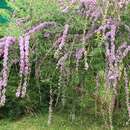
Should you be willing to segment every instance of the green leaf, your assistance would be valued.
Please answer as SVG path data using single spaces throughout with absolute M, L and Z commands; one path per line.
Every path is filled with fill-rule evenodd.
M 0 8 L 3 9 L 8 9 L 6 10 L 12 11 L 12 9 L 5 0 L 0 0 Z
M 1 16 L 0 14 L 0 24 L 5 24 L 9 22 L 8 18 L 4 16 Z

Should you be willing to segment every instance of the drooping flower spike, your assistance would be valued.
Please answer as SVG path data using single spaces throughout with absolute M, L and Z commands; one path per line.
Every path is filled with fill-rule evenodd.
M 19 40 L 20 56 L 20 73 L 19 71 L 20 75 L 20 81 L 16 94 L 17 97 L 25 97 L 26 92 L 27 82 L 29 71 L 29 44 L 30 36 L 29 35 L 22 37 L 20 36 Z
M 23 97 L 21 98 L 25 97 L 26 93 L 27 85 L 28 83 L 27 82 L 30 68 L 29 70 L 29 44 L 31 35 L 41 30 L 49 27 L 57 25 L 54 23 L 56 22 L 45 22 L 43 23 L 38 24 L 40 25 L 35 26 L 28 30 L 27 30 L 23 36 L 20 36 L 18 42 L 19 42 L 20 58 L 19 63 L 20 69 L 19 73 L 20 77 L 20 80 L 19 85 L 16 92 L 16 97 Z
M 15 38 L 9 37 L 5 37 L 7 38 L 3 39 L 3 44 L 4 42 L 2 49 L 3 47 L 3 63 L 2 76 L 0 78 L 0 106 L 3 106 L 5 104 L 6 96 L 5 97 L 6 88 L 8 80 L 8 70 L 9 72 L 8 67 L 8 61 L 9 47 L 15 42 Z

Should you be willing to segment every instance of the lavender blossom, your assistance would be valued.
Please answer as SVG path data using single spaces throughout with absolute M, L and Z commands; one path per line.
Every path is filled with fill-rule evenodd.
M 29 45 L 30 35 L 26 35 L 28 36 L 22 37 L 20 35 L 19 41 L 20 55 L 20 81 L 19 86 L 16 93 L 16 97 L 21 97 L 19 96 L 23 97 L 25 96 L 27 84 L 27 79 L 29 72 Z M 24 78 L 24 82 L 22 85 L 23 77 Z
M 19 73 L 20 77 L 20 81 L 18 89 L 17 87 L 16 97 L 20 97 L 21 95 L 22 84 L 22 80 L 25 68 L 25 61 L 24 57 L 25 59 L 24 46 L 24 37 L 20 36 L 19 38 L 19 42 L 20 54 L 20 62 L 19 60 L 20 64 L 20 71 Z
M 77 61 L 78 63 L 79 61 L 82 57 L 84 53 L 85 49 L 83 48 L 79 48 L 81 49 L 77 49 L 76 52 L 75 56 Z
M 1 81 L 0 84 L 0 89 L 1 87 L 0 92 L 0 106 L 2 106 L 6 103 L 5 102 L 6 97 L 5 96 L 6 88 L 8 80 L 8 56 L 9 48 L 11 44 L 10 44 L 12 39 L 10 38 L 12 37 L 7 37 L 6 41 L 5 42 L 3 53 L 4 53 L 3 58 L 3 64 L 2 77 L 0 81 Z
M 115 40 L 116 31 L 118 26 L 117 22 L 110 18 L 111 19 L 107 19 L 106 23 L 100 27 L 99 27 L 98 31 L 103 33 L 105 40 L 106 44 L 105 42 L 106 54 L 106 64 L 107 68 L 106 71 L 106 80 L 109 80 L 105 82 L 108 84 L 106 85 L 110 85 L 110 83 L 113 87 L 116 94 L 117 79 L 118 81 L 119 76 L 119 72 L 118 63 L 116 59 L 116 55 Z
M 41 24 L 37 25 L 26 31 L 25 36 L 31 35 L 32 34 L 41 30 L 49 27 L 56 26 L 56 23 L 54 22 L 45 22 L 43 23 L 39 23 Z
M 61 10 L 62 10 L 63 13 L 67 13 L 69 8 L 65 3 L 65 1 L 63 0 L 58 0 L 59 5 Z
M 90 20 L 96 21 L 101 15 L 101 11 L 98 5 L 96 0 L 80 0 L 81 6 L 82 4 L 85 8 L 83 14 L 89 18 L 90 18 Z
M 126 6 L 130 3 L 130 0 L 118 0 L 118 4 L 119 8 L 122 8 Z
M 55 26 L 56 25 L 55 22 L 43 22 L 45 23 L 41 23 L 38 25 L 33 27 L 27 31 L 26 32 L 24 35 L 25 36 L 20 36 L 19 39 L 20 56 L 20 73 L 19 71 L 20 75 L 20 82 L 16 92 L 16 97 L 25 97 L 26 92 L 27 82 L 29 71 L 29 42 L 31 34 L 32 34 L 46 28 L 51 26 Z
M 69 25 L 67 23 L 64 28 L 64 30 L 63 34 L 61 38 L 61 44 L 60 42 L 59 46 L 60 51 L 63 47 L 65 43 L 65 39 L 66 40 L 69 27 Z
M 57 65 L 58 68 L 59 66 L 62 71 L 64 68 L 65 62 L 68 56 L 67 52 L 66 54 L 59 59 Z
M 117 62 L 120 62 L 118 63 L 122 62 L 122 61 L 128 54 L 130 50 L 130 45 L 128 45 L 125 41 L 124 43 L 120 45 L 116 52 L 116 58 Z
M 24 38 L 21 36 L 20 35 L 19 41 L 20 55 L 20 77 L 22 77 L 23 72 L 24 74 L 24 68 L 25 64 L 24 57 L 25 57 L 24 54 L 25 56 L 24 51 Z
M 25 49 L 24 47 L 25 53 L 25 58 L 24 56 L 25 60 L 25 64 L 24 75 L 25 76 L 24 79 L 24 83 L 23 84 L 21 97 L 25 97 L 27 85 L 27 81 L 29 72 L 29 44 L 30 36 L 28 35 L 26 36 L 25 37 Z
M 75 56 L 76 58 L 76 69 L 78 72 L 79 62 L 80 60 L 84 54 L 85 50 L 84 48 L 79 48 L 81 49 L 77 49 L 76 52 Z M 87 66 L 85 66 L 85 68 L 86 70 Z M 85 65 L 86 65 L 86 64 L 85 63 Z
M 28 34 L 25 38 L 25 49 L 24 47 L 25 53 L 25 73 L 24 71 L 26 77 L 27 74 L 28 76 L 29 71 L 28 73 L 29 69 L 29 44 L 30 36 Z

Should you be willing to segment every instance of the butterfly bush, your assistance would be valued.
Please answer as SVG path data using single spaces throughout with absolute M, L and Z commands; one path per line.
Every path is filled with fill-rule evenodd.
M 110 1 L 100 0 L 102 1 L 94 0 L 71 0 L 67 1 L 63 0 L 58 0 L 59 5 L 61 10 L 63 11 L 61 12 L 67 13 L 69 10 L 69 6 L 72 5 L 76 3 L 80 3 L 80 5 L 84 6 L 86 11 L 85 12 L 86 16 L 89 16 L 97 18 L 98 17 L 101 15 L 101 11 L 100 9 L 102 8 L 101 5 L 106 5 L 106 3 L 107 3 L 111 4 L 109 3 L 114 2 L 121 10 L 124 6 L 125 8 L 130 2 L 130 0 L 114 0 Z
M 16 97 L 23 97 L 21 98 L 25 97 L 26 93 L 26 91 L 28 83 L 27 84 L 30 69 L 29 68 L 29 48 L 30 38 L 32 34 L 37 32 L 41 30 L 49 27 L 57 25 L 54 23 L 56 22 L 45 22 L 43 23 L 39 23 L 41 24 L 37 25 L 26 31 L 24 35 L 19 37 L 19 41 L 20 57 L 20 73 L 19 71 L 20 78 L 20 82 L 16 92 Z
M 106 74 L 106 87 L 114 89 L 113 90 L 113 94 L 111 100 L 111 102 L 109 106 L 109 116 L 110 128 L 113 129 L 112 120 L 112 115 L 114 107 L 116 97 L 118 94 L 118 82 L 120 79 L 121 75 L 120 68 L 120 64 L 122 64 L 123 60 L 128 54 L 130 50 L 130 45 L 129 45 L 125 42 L 121 44 L 117 49 L 116 44 L 116 33 L 118 29 L 120 24 L 118 20 L 117 22 L 115 19 L 110 18 L 108 19 L 107 19 L 105 24 L 100 26 L 98 30 L 100 32 L 103 34 L 105 45 L 106 65 L 106 70 L 105 68 Z M 126 96 L 126 100 L 128 111 L 128 115 L 130 114 L 129 107 L 128 94 L 129 96 L 128 86 L 128 82 L 127 75 L 125 72 L 125 84 Z
M 104 36 L 106 44 L 105 42 L 105 46 L 106 52 L 107 64 L 108 68 L 107 73 L 107 82 L 108 84 L 106 85 L 110 86 L 110 83 L 114 81 L 114 85 L 115 87 L 117 82 L 118 76 L 118 67 L 116 59 L 115 41 L 116 29 L 117 31 L 118 24 L 115 22 L 117 21 L 115 21 L 110 18 L 110 20 L 109 18 L 106 22 L 106 24 L 105 24 L 100 27 L 99 28 L 99 32 L 102 32 Z
M 80 4 L 79 5 L 83 6 L 84 10 L 83 8 L 83 11 L 80 12 L 82 12 L 81 15 L 85 15 L 85 16 L 90 18 L 92 20 L 96 21 L 101 15 L 101 11 L 96 1 L 97 0 L 80 0 L 79 2 Z M 68 2 L 68 6 L 66 5 L 64 0 L 59 0 L 58 3 L 59 1 L 60 9 L 63 11 L 61 12 L 67 13 L 69 10 L 69 5 L 74 5 L 72 4 L 78 3 L 78 0 L 71 0 Z
M 25 32 L 22 37 L 21 35 L 18 40 L 20 53 L 19 64 L 20 64 L 20 68 L 19 72 L 20 80 L 19 86 L 16 93 L 16 97 L 25 97 L 27 85 L 29 84 L 27 82 L 28 78 L 30 69 L 29 68 L 29 44 L 31 35 L 35 33 L 36 32 L 41 31 L 41 30 L 49 27 L 53 27 L 57 25 L 56 24 L 55 22 L 43 22 L 45 23 L 41 23 L 38 25 L 34 26 L 30 29 L 26 31 Z M 3 106 L 5 104 L 6 96 L 5 97 L 6 88 L 8 80 L 8 75 L 9 69 L 8 65 L 9 49 L 12 45 L 17 43 L 16 40 L 16 38 L 11 36 L 6 36 L 8 37 L 1 38 L 0 41 L 0 55 L 3 59 L 3 63 L 2 76 L 0 78 L 0 106 Z
M 89 20 L 91 25 L 87 28 L 84 28 L 84 34 L 82 42 L 78 39 L 74 44 L 74 48 L 70 49 L 72 45 L 68 36 L 73 35 L 75 38 L 75 35 L 69 33 L 70 25 L 66 24 L 64 26 L 64 30 L 60 34 L 56 41 L 53 45 L 54 51 L 54 58 L 56 58 L 56 65 L 59 72 L 58 89 L 63 91 L 56 97 L 62 96 L 61 100 L 64 107 L 66 98 L 65 87 L 67 86 L 69 74 L 71 72 L 69 69 L 70 65 L 66 64 L 68 60 L 76 60 L 76 68 L 78 68 L 81 59 L 84 59 L 85 63 L 85 69 L 88 70 L 87 55 L 89 52 L 85 51 L 90 47 L 91 51 L 91 42 L 88 41 L 97 33 L 101 34 L 101 37 L 103 37 L 103 46 L 105 57 L 105 65 L 106 63 L 105 72 L 105 84 L 106 88 L 114 90 L 114 95 L 109 107 L 110 121 L 112 127 L 112 117 L 111 113 L 113 112 L 112 105 L 114 105 L 114 101 L 116 98 L 118 91 L 118 82 L 121 77 L 120 65 L 122 65 L 125 58 L 128 54 L 130 50 L 130 45 L 126 42 L 121 43 L 118 48 L 116 38 L 118 30 L 120 27 L 120 22 L 115 14 L 107 14 L 108 12 L 103 11 L 102 6 L 105 2 L 109 4 L 108 5 L 112 3 L 114 7 L 113 13 L 117 12 L 116 8 L 118 5 L 118 8 L 122 9 L 128 5 L 129 1 L 127 0 L 123 0 L 109 1 L 101 0 L 100 4 L 98 0 L 72 0 L 68 1 L 62 0 L 58 0 L 60 8 L 63 13 L 67 13 L 69 10 L 71 5 L 75 4 L 75 3 L 82 7 L 79 13 L 84 16 L 85 20 Z M 30 64 L 30 52 L 29 54 L 30 49 L 31 35 L 49 27 L 56 26 L 56 22 L 45 22 L 35 25 L 31 28 L 27 30 L 20 36 L 18 40 L 20 56 L 19 59 L 19 74 L 20 80 L 19 85 L 16 91 L 16 97 L 20 97 L 22 98 L 26 96 L 26 93 L 28 84 L 30 69 L 31 71 Z M 16 38 L 12 37 L 5 37 L 0 40 L 0 55 L 3 59 L 2 75 L 0 78 L 0 106 L 4 106 L 6 98 L 5 93 L 8 80 L 8 71 L 9 73 L 8 65 L 9 49 L 12 44 L 17 43 Z M 130 111 L 128 83 L 129 83 L 128 79 L 128 75 L 125 69 L 124 73 L 125 85 L 126 101 L 129 117 L 130 119 Z M 50 124 L 53 102 L 52 96 L 53 92 L 51 87 L 50 89 L 50 104 L 49 111 L 50 115 L 48 124 Z M 100 81 L 100 76 L 98 72 L 97 72 L 95 80 L 96 82 L 95 87 L 96 85 L 96 96 L 98 96 L 98 92 L 100 84 L 99 79 Z M 48 38 L 50 33 L 45 33 L 44 37 Z M 77 48 L 76 43 L 79 42 L 81 46 Z M 90 65 L 90 69 L 94 66 Z M 105 14 L 107 16 L 102 16 Z M 55 101 L 58 102 L 58 99 Z M 108 7 L 104 7 L 108 9 Z
M 127 56 L 129 51 L 130 51 L 130 45 L 128 45 L 125 41 L 124 43 L 120 45 L 118 49 L 116 49 L 115 43 L 115 39 L 116 31 L 118 27 L 118 24 L 115 20 L 114 22 L 111 18 L 107 20 L 106 24 L 105 24 L 100 27 L 99 26 L 99 31 L 103 33 L 104 35 L 105 40 L 106 42 L 105 47 L 106 45 L 106 57 L 108 62 L 107 63 L 109 67 L 108 74 L 108 79 L 111 80 L 117 79 L 119 77 L 118 64 L 119 63 L 121 63 L 123 59 Z

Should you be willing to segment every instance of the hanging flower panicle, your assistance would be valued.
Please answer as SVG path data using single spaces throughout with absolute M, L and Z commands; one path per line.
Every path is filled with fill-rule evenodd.
M 61 10 L 62 10 L 63 13 L 67 13 L 69 9 L 70 8 L 66 5 L 64 0 L 58 0 L 59 5 Z
M 75 56 L 78 63 L 79 61 L 82 57 L 84 53 L 85 49 L 84 48 L 80 48 L 76 50 L 76 53 Z
M 24 37 L 20 36 L 19 38 L 19 42 L 20 54 L 20 62 L 19 60 L 20 64 L 20 72 L 19 73 L 20 77 L 20 81 L 19 86 L 16 93 L 16 97 L 20 97 L 21 95 L 21 91 L 23 79 L 24 71 L 25 64 L 24 57 Z
M 79 63 L 80 59 L 83 57 L 85 50 L 84 48 L 80 48 L 78 49 L 77 49 L 75 54 L 76 62 L 76 68 L 78 71 Z
M 80 2 L 79 3 L 79 5 L 83 5 L 81 6 L 85 7 L 85 14 L 86 16 L 90 16 L 91 14 L 91 17 L 98 17 L 100 11 L 95 9 L 97 9 L 97 4 L 96 0 L 78 0 L 80 1 L 76 0 L 71 0 L 67 1 L 63 0 L 58 0 L 59 5 L 61 10 L 62 10 L 63 13 L 68 13 L 70 7 L 76 3 Z
M 129 51 L 130 51 L 130 45 L 127 44 L 127 42 L 124 42 L 124 43 L 120 45 L 116 52 L 116 58 L 117 62 L 120 62 L 118 63 L 122 62 L 123 59 L 127 56 Z
M 29 45 L 30 35 L 27 35 L 23 37 L 20 36 L 19 40 L 20 56 L 20 81 L 19 86 L 16 93 L 16 97 L 25 97 L 27 85 L 27 81 L 29 72 Z
M 64 28 L 64 30 L 63 34 L 61 38 L 61 44 L 60 42 L 59 46 L 60 51 L 63 47 L 65 43 L 67 37 L 69 26 L 67 23 Z
M 20 96 L 25 97 L 27 85 L 27 83 L 29 72 L 29 43 L 30 37 L 28 34 L 25 38 L 25 63 L 24 76 L 25 76 L 22 90 L 22 95 Z
M 97 3 L 96 0 L 80 0 L 80 3 L 84 4 L 86 7 L 90 7 L 91 8 L 95 7 Z
M 118 76 L 118 72 L 116 58 L 115 42 L 115 38 L 117 26 L 118 26 L 116 22 L 110 18 L 110 20 L 109 18 L 106 22 L 106 24 L 105 24 L 100 27 L 99 27 L 98 31 L 103 33 L 106 43 L 105 45 L 106 49 L 106 53 L 107 63 L 108 69 L 109 67 L 107 78 L 110 80 L 116 80 Z
M 38 32 L 43 29 L 45 29 L 49 27 L 56 26 L 56 23 L 54 22 L 42 22 L 44 23 L 40 23 L 40 24 L 33 27 L 25 32 L 25 36 L 29 36 L 34 33 L 37 32 Z
M 15 43 L 15 40 L 17 40 L 13 37 L 10 36 L 2 38 L 0 40 L 0 56 L 2 56 L 5 44 L 7 39 L 9 39 L 9 44 L 8 42 L 9 46 L 10 46 Z
M 65 55 L 61 57 L 58 61 L 57 66 L 60 67 L 61 70 L 65 70 L 64 69 L 65 62 L 68 56 L 67 52 Z
M 121 9 L 122 8 L 126 6 L 130 3 L 130 0 L 118 0 L 118 5 Z
M 82 13 L 83 15 L 88 17 L 90 20 L 97 21 L 97 20 L 101 15 L 101 11 L 99 5 L 98 5 L 96 0 L 80 0 L 80 4 L 81 4 L 83 9 Z
M 66 51 L 65 44 L 67 40 L 67 38 L 69 27 L 69 26 L 67 23 L 64 27 L 64 30 L 60 37 L 58 39 L 53 46 L 57 49 L 56 50 L 54 54 L 54 56 L 57 60 L 58 58 L 57 64 L 57 68 L 58 68 L 60 72 L 58 84 L 58 89 L 59 93 L 58 94 L 58 98 L 56 100 L 56 104 L 58 103 L 58 99 L 60 94 L 62 95 L 61 97 L 63 98 L 61 99 L 62 101 L 63 107 L 65 104 L 65 96 L 66 92 L 65 94 L 65 89 L 67 82 L 68 78 L 67 80 L 68 76 L 68 68 L 67 68 L 65 63 L 66 63 L 67 58 L 69 57 L 69 53 L 67 49 Z M 62 92 L 60 92 L 61 86 L 62 88 Z
M 15 38 L 9 37 L 5 37 L 7 38 L 3 39 L 4 44 L 3 45 L 3 62 L 2 77 L 0 79 L 0 106 L 3 106 L 5 103 L 6 95 L 5 97 L 6 88 L 8 80 L 8 70 L 9 72 L 8 67 L 8 59 L 9 47 L 15 42 Z
M 57 49 L 56 50 L 54 54 L 55 59 L 56 58 L 59 58 L 60 53 L 63 48 L 65 44 L 66 39 L 67 41 L 67 36 L 69 28 L 69 26 L 67 23 L 64 27 L 64 30 L 62 36 L 60 36 L 56 42 L 55 42 L 53 46 Z
M 25 32 L 24 36 L 20 36 L 19 38 L 19 42 L 20 56 L 20 62 L 19 60 L 20 66 L 20 73 L 19 71 L 20 77 L 20 82 L 16 92 L 16 97 L 23 97 L 21 98 L 25 97 L 26 94 L 27 82 L 30 69 L 29 68 L 29 46 L 30 36 L 34 33 L 46 28 L 54 26 L 56 26 L 55 22 L 43 22 L 45 23 L 40 23 L 40 24 L 33 27 Z

